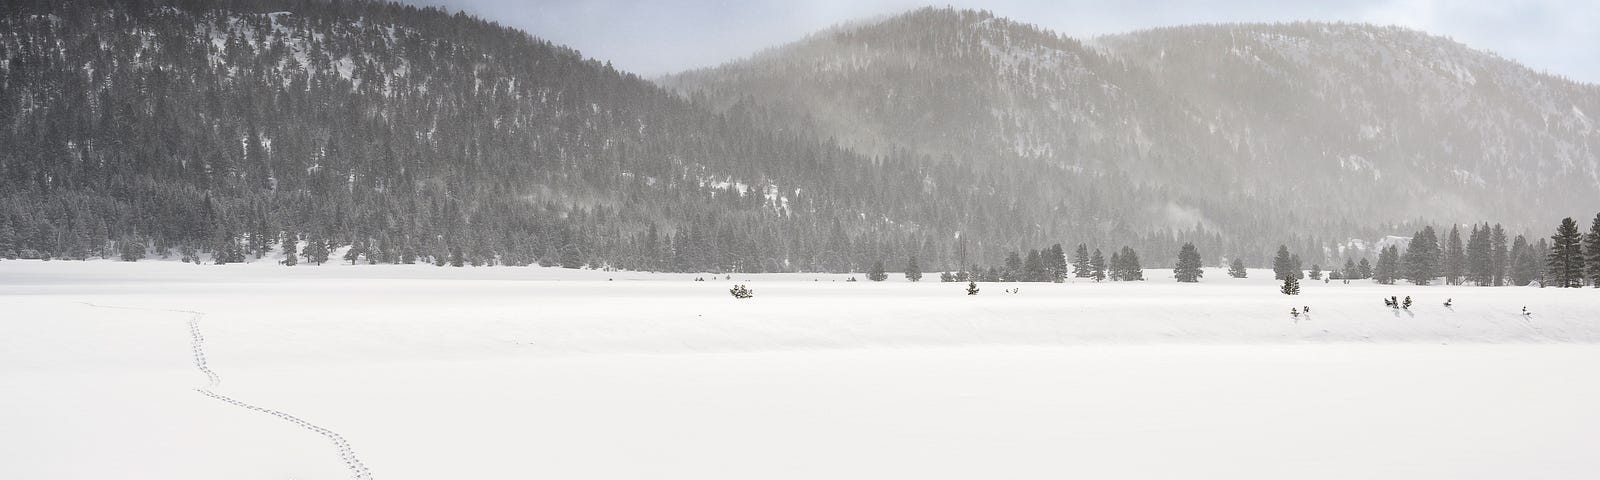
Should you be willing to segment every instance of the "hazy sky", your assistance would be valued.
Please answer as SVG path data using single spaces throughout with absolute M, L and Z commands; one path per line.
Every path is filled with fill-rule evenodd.
M 1095 0 L 970 0 L 937 2 L 910 0 L 599 0 L 577 1 L 539 0 L 401 0 L 420 5 L 438 5 L 475 14 L 578 49 L 588 56 L 611 61 L 620 68 L 649 76 L 717 64 L 798 39 L 811 32 L 846 21 L 900 12 L 928 4 L 992 10 L 995 14 L 1081 37 L 1159 26 L 1198 23 L 1312 20 L 1339 20 L 1401 25 L 1451 37 L 1474 48 L 1493 51 L 1531 67 L 1592 83 L 1600 83 L 1600 0 L 1549 0 L 1531 1 L 1359 0 L 1342 2 L 1309 0 L 1137 1 Z

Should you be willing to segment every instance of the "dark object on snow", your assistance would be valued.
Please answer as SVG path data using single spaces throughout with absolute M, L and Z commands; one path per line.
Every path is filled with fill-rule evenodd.
M 980 290 L 975 282 L 970 282 L 966 290 L 968 295 L 977 295 Z
M 1522 307 L 1522 315 L 1526 316 L 1530 316 L 1531 314 L 1528 310 L 1526 306 Z
M 1402 308 L 1405 309 L 1409 309 L 1409 307 L 1413 304 L 1412 300 L 1410 296 L 1407 296 L 1404 300 L 1402 304 Z
M 1293 307 L 1291 307 L 1291 311 L 1290 312 L 1292 317 L 1296 317 L 1297 319 L 1300 314 L 1300 311 Z
M 1310 307 L 1308 306 L 1303 306 L 1302 309 L 1303 312 L 1307 314 L 1311 313 L 1310 312 Z
M 742 299 L 753 298 L 753 290 L 749 289 L 743 285 L 736 285 L 729 291 L 735 298 Z
M 1448 308 L 1452 307 L 1453 303 L 1453 299 L 1449 298 L 1447 298 L 1443 305 Z

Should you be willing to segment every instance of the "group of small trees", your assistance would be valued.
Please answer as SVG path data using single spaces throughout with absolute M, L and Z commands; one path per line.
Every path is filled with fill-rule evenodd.
M 922 277 L 922 272 L 916 256 L 912 255 L 907 262 L 904 271 L 904 275 L 907 280 L 914 282 L 920 281 Z M 883 261 L 879 260 L 872 265 L 867 274 L 868 279 L 875 282 L 879 282 L 884 281 L 889 277 Z
M 995 282 L 1061 282 L 1068 276 L 1070 266 L 1060 243 L 1041 249 L 1029 251 L 1025 256 L 1017 251 L 1008 254 L 1002 266 L 998 267 L 991 266 L 986 268 L 974 265 L 963 271 L 942 273 L 940 277 L 943 282 L 970 282 L 974 281 Z
M 1113 253 L 1109 261 L 1098 248 L 1091 252 L 1086 244 L 1079 244 L 1069 263 L 1061 244 L 1056 244 L 1047 248 L 1028 252 L 1025 256 L 1018 252 L 1008 254 L 1002 266 L 985 268 L 975 265 L 964 271 L 940 273 L 941 281 L 948 282 L 1062 282 L 1070 275 L 1074 277 L 1102 281 L 1109 279 L 1115 281 L 1144 281 L 1141 263 L 1137 252 L 1127 246 Z M 1198 264 L 1198 253 L 1195 253 L 1194 263 Z

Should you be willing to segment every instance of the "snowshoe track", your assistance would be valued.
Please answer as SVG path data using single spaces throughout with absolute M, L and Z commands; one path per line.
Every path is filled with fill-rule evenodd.
M 336 432 L 284 412 L 248 403 L 211 391 L 220 385 L 222 377 L 209 367 L 205 356 L 204 339 L 199 322 L 206 314 L 202 312 L 185 310 L 130 307 L 100 305 L 88 302 L 78 302 L 88 306 L 100 308 L 173 312 L 190 314 L 188 325 L 191 336 L 192 359 L 196 368 L 207 376 L 207 387 L 193 389 L 206 396 L 241 408 L 271 415 L 323 436 L 335 445 L 340 458 L 350 472 L 353 479 L 370 480 L 374 477 L 356 455 L 349 442 Z

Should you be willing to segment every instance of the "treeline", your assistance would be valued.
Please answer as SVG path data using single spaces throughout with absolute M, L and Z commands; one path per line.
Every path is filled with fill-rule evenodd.
M 1343 268 L 1330 271 L 1330 279 L 1371 279 L 1381 284 L 1393 284 L 1402 279 L 1414 285 L 1427 285 L 1439 280 L 1448 285 L 1525 286 L 1537 282 L 1540 286 L 1577 287 L 1588 285 L 1600 287 L 1600 214 L 1596 214 L 1587 234 L 1580 232 L 1577 222 L 1571 217 L 1563 219 L 1552 236 L 1531 241 L 1521 234 L 1509 239 L 1502 225 L 1472 224 L 1464 239 L 1459 226 L 1453 226 L 1442 241 L 1433 227 L 1425 227 L 1412 235 L 1403 253 L 1398 245 L 1387 245 L 1381 249 L 1374 264 L 1367 258 L 1346 258 Z M 1278 279 L 1300 275 L 1299 259 L 1281 247 L 1273 265 Z

